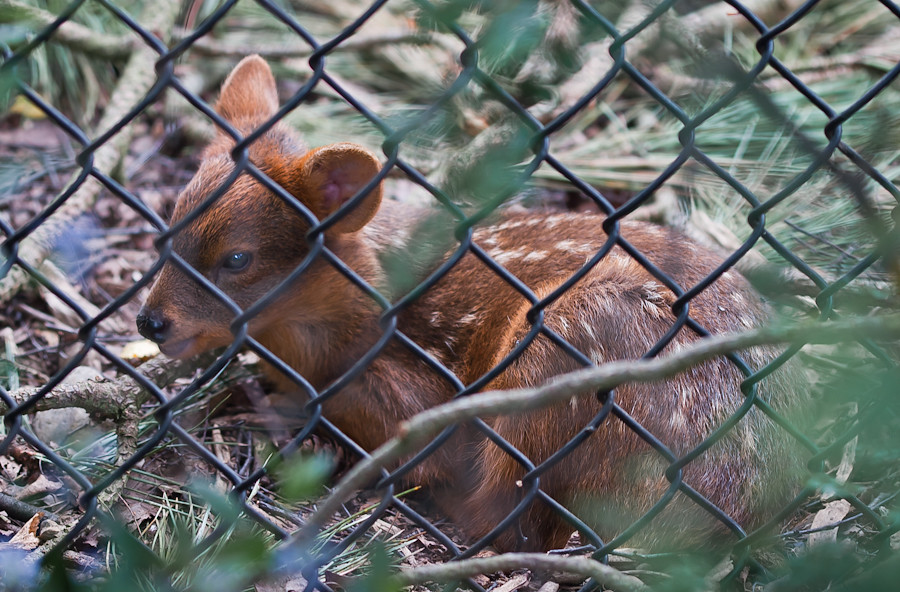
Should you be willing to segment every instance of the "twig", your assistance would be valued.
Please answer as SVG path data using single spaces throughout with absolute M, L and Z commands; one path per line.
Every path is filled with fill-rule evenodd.
M 578 574 L 586 579 L 592 578 L 607 589 L 621 591 L 636 591 L 649 589 L 638 578 L 625 574 L 614 568 L 587 557 L 569 557 L 548 555 L 539 553 L 508 553 L 491 557 L 475 558 L 441 564 L 430 564 L 402 570 L 393 578 L 399 586 L 420 585 L 430 581 L 450 582 L 467 578 L 475 575 L 509 571 L 522 568 L 546 571 L 560 571 Z
M 45 518 L 58 522 L 60 519 L 56 514 L 49 512 L 44 508 L 40 508 L 31 504 L 24 502 L 4 493 L 0 492 L 0 510 L 4 511 L 12 518 L 16 520 L 24 521 L 28 520 L 38 513 L 43 513 Z
M 523 412 L 567 400 L 576 395 L 611 389 L 628 382 L 654 382 L 674 375 L 704 361 L 727 353 L 767 344 L 796 343 L 834 343 L 862 337 L 896 339 L 900 333 L 900 315 L 894 314 L 875 318 L 847 319 L 827 323 L 813 322 L 763 328 L 736 334 L 729 334 L 707 338 L 666 357 L 647 360 L 617 361 L 559 376 L 539 387 L 480 393 L 456 400 L 425 411 L 402 423 L 398 429 L 398 435 L 381 446 L 352 468 L 327 498 L 320 503 L 301 536 L 325 523 L 353 493 L 373 480 L 381 469 L 395 460 L 419 448 L 422 444 L 448 426 L 478 417 Z
M 75 407 L 84 409 L 94 416 L 101 419 L 120 419 L 123 415 L 123 410 L 132 406 L 138 406 L 147 399 L 148 393 L 133 379 L 127 375 L 114 380 L 102 379 L 91 379 L 70 384 L 60 384 L 35 403 L 33 411 Z M 200 357 L 188 360 L 175 360 L 161 356 L 157 356 L 138 367 L 136 371 L 158 386 L 164 386 L 179 378 L 190 375 L 195 369 L 211 363 L 216 357 L 212 354 L 205 354 Z M 8 393 L 17 404 L 23 403 L 40 390 L 36 387 L 24 387 Z M 0 415 L 8 413 L 10 408 L 0 400 Z
M 738 13 L 736 9 L 725 3 L 717 2 L 683 16 L 677 19 L 685 30 L 690 31 L 691 37 L 720 37 L 730 29 L 755 30 L 751 22 Z M 803 5 L 803 0 L 751 0 L 743 3 L 744 7 L 749 11 L 765 22 L 777 22 Z
M 308 57 L 314 52 L 313 48 L 306 43 L 280 43 L 248 45 L 237 45 L 231 40 L 220 41 L 209 37 L 202 37 L 191 44 L 191 51 L 201 55 L 239 59 L 253 53 L 271 60 Z M 402 44 L 422 45 L 435 43 L 436 39 L 429 33 L 405 31 L 396 31 L 377 35 L 352 37 L 335 46 L 332 52 L 357 52 L 380 47 Z M 181 31 L 177 35 L 186 37 L 187 32 Z

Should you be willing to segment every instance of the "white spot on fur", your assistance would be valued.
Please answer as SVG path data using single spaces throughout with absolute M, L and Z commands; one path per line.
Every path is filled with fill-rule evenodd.
M 584 330 L 587 335 L 593 342 L 597 342 L 597 337 L 594 331 L 592 324 L 586 321 L 581 324 Z
M 552 215 L 544 219 L 545 224 L 546 228 L 551 229 L 561 222 L 565 222 L 577 220 L 580 216 L 579 214 L 571 213 L 565 214 L 558 214 Z
M 578 242 L 571 240 L 565 240 L 557 243 L 555 247 L 560 250 L 578 254 L 586 254 L 586 260 L 590 259 L 587 255 L 593 255 L 596 251 L 598 247 L 590 242 Z
M 641 299 L 641 307 L 642 311 L 652 317 L 657 319 L 661 318 L 663 314 L 659 307 L 653 302 L 646 299 Z
M 742 434 L 743 448 L 747 451 L 756 451 L 757 445 L 757 441 L 753 429 L 745 428 L 741 430 Z
M 509 229 L 517 228 L 523 225 L 523 221 L 517 220 L 512 221 L 507 221 L 493 227 L 491 227 L 495 230 L 501 231 Z
M 660 293 L 661 285 L 653 281 L 649 281 L 644 283 L 642 287 L 646 295 L 646 299 L 656 301 L 661 301 L 664 299 L 662 293 Z
M 597 365 L 602 365 L 605 360 L 605 353 L 602 345 L 597 343 L 595 347 L 589 351 L 589 357 L 592 362 Z
M 409 236 L 405 234 L 393 234 L 390 240 L 390 245 L 399 250 L 406 248 L 408 244 L 408 240 Z
M 431 314 L 431 324 L 436 325 L 440 323 L 441 317 L 441 313 L 438 311 L 436 311 Z
M 460 325 L 464 325 L 474 323 L 480 321 L 480 315 L 473 313 L 469 313 L 459 318 L 458 323 Z
M 526 247 L 522 246 L 512 250 L 493 249 L 487 253 L 499 264 L 503 265 L 512 260 L 521 258 L 526 255 L 528 250 Z
M 531 262 L 540 261 L 544 259 L 548 256 L 548 252 L 540 250 L 538 251 L 534 251 L 529 253 L 522 259 L 526 262 Z
M 545 227 L 552 230 L 560 220 L 559 215 L 555 215 L 549 217 L 545 219 Z
M 647 282 L 642 286 L 643 292 L 641 302 L 641 307 L 644 312 L 657 319 L 662 317 L 664 313 L 662 307 L 665 301 L 664 296 L 658 291 L 661 287 L 657 282 Z
M 675 430 L 680 430 L 685 428 L 687 424 L 687 418 L 682 410 L 678 410 L 670 415 L 669 422 L 671 428 Z

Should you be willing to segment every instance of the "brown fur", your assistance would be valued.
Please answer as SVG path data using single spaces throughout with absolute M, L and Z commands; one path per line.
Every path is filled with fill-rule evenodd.
M 250 306 L 285 278 L 308 254 L 305 219 L 246 174 L 240 176 L 224 196 L 174 239 L 174 250 L 244 309 Z M 399 329 L 469 385 L 500 361 L 527 335 L 529 302 L 470 252 L 443 279 L 400 314 Z M 378 308 L 359 288 L 319 257 L 300 279 L 250 323 L 250 333 L 320 390 L 339 377 L 379 339 Z M 614 249 L 585 277 L 546 309 L 546 324 L 597 363 L 641 357 L 672 325 L 674 295 L 618 247 Z M 667 463 L 617 417 L 609 417 L 596 433 L 540 479 L 541 489 L 561 503 L 576 509 L 604 537 L 613 537 L 661 497 L 669 485 L 662 475 Z M 764 520 L 766 503 L 786 499 L 795 460 L 781 431 L 754 409 L 718 442 L 685 469 L 683 479 L 746 527 Z M 370 451 L 392 436 L 401 421 L 452 398 L 456 389 L 395 339 L 356 380 L 324 404 L 326 416 L 356 442 Z M 741 376 L 732 363 L 718 358 L 658 384 L 623 384 L 616 392 L 616 402 L 679 456 L 693 448 L 742 404 Z M 596 253 L 606 239 L 599 216 L 579 214 L 510 215 L 476 232 L 473 240 L 541 297 L 548 295 Z M 432 487 L 473 536 L 485 535 L 515 506 L 524 470 L 507 454 L 466 428 L 411 473 L 411 480 Z M 307 151 L 288 129 L 278 123 L 249 150 L 251 160 L 321 219 L 331 214 L 379 171 L 377 160 L 363 149 L 348 143 Z M 165 265 L 138 320 L 144 334 L 159 341 L 164 352 L 182 357 L 231 342 L 232 312 L 170 264 Z M 540 411 L 488 419 L 492 428 L 537 464 L 567 442 L 600 410 L 600 402 L 590 394 Z M 326 246 L 371 284 L 388 293 L 375 235 L 398 233 L 396 211 L 374 216 L 381 199 L 380 187 L 324 234 Z M 645 224 L 624 223 L 622 235 L 682 286 L 693 286 L 715 267 L 719 258 L 675 232 Z M 243 60 L 225 82 L 217 108 L 241 133 L 250 133 L 277 110 L 274 79 L 264 61 L 254 56 Z M 728 271 L 691 302 L 691 315 L 714 333 L 741 330 L 765 322 L 766 310 L 741 276 Z M 718 535 L 714 520 L 679 493 L 642 539 L 662 546 L 701 543 Z M 542 335 L 488 387 L 502 389 L 541 384 L 551 376 L 578 368 L 578 364 Z M 221 133 L 206 151 L 197 174 L 180 197 L 171 222 L 178 223 L 233 171 L 231 138 Z M 509 529 L 496 542 L 497 547 L 544 549 L 564 546 L 573 529 L 537 502 L 518 521 L 524 543 Z M 760 395 L 782 407 L 788 385 L 778 375 L 763 382 Z M 222 263 L 235 251 L 251 253 L 251 264 L 237 273 Z M 698 340 L 694 332 L 682 328 L 666 352 Z M 772 354 L 761 349 L 745 353 L 752 366 L 761 367 Z M 272 369 L 272 377 L 282 390 L 296 390 L 296 385 Z

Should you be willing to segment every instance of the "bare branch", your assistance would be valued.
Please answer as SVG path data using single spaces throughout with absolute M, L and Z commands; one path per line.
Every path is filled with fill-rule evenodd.
M 614 568 L 587 557 L 575 557 L 557 556 L 538 553 L 507 553 L 491 557 L 475 558 L 450 563 L 423 565 L 401 571 L 394 579 L 401 586 L 421 585 L 427 582 L 452 582 L 476 575 L 510 571 L 523 568 L 546 571 L 559 571 L 578 574 L 586 579 L 593 578 L 606 589 L 620 591 L 637 591 L 649 589 L 638 578 L 626 574 Z
M 74 407 L 82 408 L 98 418 L 113 419 L 121 417 L 124 409 L 130 406 L 140 405 L 149 395 L 131 376 L 125 375 L 115 380 L 101 379 L 91 379 L 70 384 L 60 384 L 37 402 L 33 408 L 34 411 Z M 197 358 L 186 360 L 175 360 L 159 355 L 138 367 L 136 371 L 158 386 L 163 387 L 178 378 L 188 376 L 197 368 L 209 365 L 217 356 L 211 354 L 205 354 Z M 11 392 L 9 396 L 18 404 L 25 402 L 40 390 L 36 387 L 24 387 Z M 9 407 L 0 400 L 0 414 L 9 413 Z
M 398 429 L 398 436 L 385 443 L 352 468 L 326 499 L 321 502 L 300 536 L 306 536 L 311 529 L 317 528 L 339 510 L 343 502 L 376 477 L 381 469 L 399 458 L 411 453 L 448 426 L 482 416 L 524 412 L 589 393 L 611 389 L 627 382 L 654 382 L 674 375 L 706 360 L 728 353 L 766 344 L 782 344 L 833 343 L 865 337 L 871 339 L 883 338 L 896 340 L 900 332 L 900 315 L 894 314 L 878 318 L 870 317 L 829 322 L 811 322 L 762 328 L 750 331 L 707 338 L 666 357 L 646 360 L 617 361 L 559 376 L 540 387 L 480 393 L 456 400 L 425 411 L 402 423 Z
M 208 37 L 200 37 L 191 46 L 191 50 L 202 55 L 239 59 L 254 53 L 271 60 L 308 57 L 314 53 L 314 49 L 306 43 L 272 43 L 251 45 L 237 45 L 231 40 L 219 40 Z M 423 45 L 436 43 L 436 39 L 431 34 L 406 30 L 398 30 L 376 35 L 353 37 L 346 40 L 334 47 L 332 52 L 356 52 L 400 44 Z M 189 32 L 181 31 L 178 36 L 186 37 Z

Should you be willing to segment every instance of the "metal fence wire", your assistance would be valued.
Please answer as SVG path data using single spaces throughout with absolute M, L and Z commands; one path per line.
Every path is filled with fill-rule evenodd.
M 285 521 L 273 519 L 272 506 L 257 491 L 267 474 L 263 466 L 230 466 L 204 436 L 178 414 L 246 348 L 285 372 L 308 399 L 306 423 L 275 456 L 291 458 L 313 433 L 328 434 L 362 459 L 370 454 L 331 423 L 321 407 L 395 342 L 451 383 L 460 398 L 482 390 L 537 339 L 548 340 L 583 367 L 597 364 L 547 325 L 544 310 L 618 246 L 675 294 L 673 326 L 643 356 L 654 359 L 680 331 L 709 335 L 704 323 L 691 316 L 691 302 L 756 249 L 764 249 L 805 284 L 806 315 L 829 321 L 843 314 L 837 300 L 854 295 L 867 277 L 890 277 L 893 222 L 887 213 L 900 196 L 893 182 L 898 159 L 887 165 L 864 156 L 870 147 L 845 142 L 845 126 L 889 92 L 900 70 L 899 60 L 870 66 L 880 74 L 869 87 L 843 89 L 853 96 L 836 108 L 813 89 L 779 52 L 779 44 L 802 20 L 821 18 L 822 2 L 794 2 L 773 21 L 767 2 L 652 2 L 621 6 L 583 1 L 469 3 L 381 0 L 358 8 L 360 13 L 335 36 L 311 28 L 282 2 L 255 2 L 307 49 L 309 71 L 272 120 L 280 120 L 322 94 L 337 95 L 376 131 L 383 154 L 381 179 L 402 179 L 424 190 L 433 209 L 450 214 L 448 258 L 435 261 L 422 282 L 396 298 L 381 293 L 325 246 L 324 229 L 306 208 L 281 191 L 297 214 L 313 221 L 308 235 L 309 257 L 294 273 L 301 281 L 313 261 L 326 261 L 381 306 L 381 337 L 338 381 L 318 390 L 248 334 L 248 324 L 288 287 L 286 281 L 260 304 L 234 315 L 234 342 L 187 383 L 137 371 L 104 338 L 103 324 L 125 307 L 138 301 L 167 262 L 175 262 L 204 289 L 227 303 L 228 296 L 176 254 L 171 245 L 185 224 L 168 227 L 163 218 L 100 163 L 100 151 L 128 126 L 169 97 L 180 95 L 217 126 L 237 133 L 176 71 L 178 61 L 205 60 L 211 38 L 235 16 L 237 1 L 219 2 L 200 23 L 168 43 L 169 31 L 154 30 L 109 0 L 96 0 L 134 33 L 134 44 L 153 53 L 154 83 L 132 108 L 95 133 L 86 131 L 17 75 L 48 45 L 55 43 L 88 1 L 72 1 L 26 42 L 4 47 L 0 80 L 29 101 L 76 145 L 78 173 L 67 188 L 24 224 L 0 215 L 3 236 L 0 278 L 25 277 L 77 317 L 77 351 L 37 388 L 0 387 L 4 424 L 0 454 L 12 456 L 16 446 L 28 446 L 76 493 L 78 521 L 69 521 L 54 548 L 71 549 L 94 521 L 109 517 L 108 499 L 162 443 L 176 441 L 228 484 L 225 490 L 241 513 L 284 542 L 312 589 L 333 590 L 321 568 L 364 538 L 387 516 L 402 516 L 445 548 L 447 562 L 475 556 L 534 504 L 547 505 L 581 535 L 581 552 L 602 560 L 648 524 L 678 491 L 731 531 L 735 577 L 750 559 L 750 547 L 805 503 L 816 484 L 799 491 L 755 534 L 682 480 L 682 469 L 717 445 L 752 408 L 767 414 L 810 459 L 798 482 L 818 473 L 867 429 L 890 424 L 862 394 L 855 418 L 825 440 L 817 440 L 756 396 L 756 385 L 785 363 L 796 364 L 800 346 L 792 346 L 765 368 L 755 370 L 739 353 L 726 356 L 744 377 L 745 403 L 695 448 L 676 453 L 618 404 L 615 390 L 598 392 L 602 407 L 565 446 L 540 460 L 529 458 L 493 430 L 489 420 L 474 420 L 476 430 L 525 468 L 516 509 L 481 540 L 461 540 L 437 512 L 400 493 L 405 475 L 447 443 L 458 427 L 450 426 L 399 467 L 391 466 L 366 484 L 379 494 L 376 508 L 320 546 L 306 544 L 324 526 L 298 514 Z M 446 277 L 464 256 L 475 256 L 531 304 L 528 330 L 508 358 L 468 385 L 400 329 L 398 318 Z M 155 229 L 156 263 L 131 286 L 95 312 L 27 255 L 27 242 L 60 224 L 73 196 L 92 179 Z M 473 236 L 480 224 L 539 172 L 592 209 L 606 214 L 596 249 L 586 256 L 586 265 L 551 294 L 537 294 L 514 275 Z M 654 508 L 613 540 L 605 540 L 570 507 L 548 494 L 544 475 L 601 430 L 631 430 L 657 452 L 671 486 Z M 745 218 L 746 231 L 707 278 L 683 287 L 622 236 L 621 223 L 644 216 L 677 175 L 709 181 L 737 196 L 734 216 Z M 357 34 L 382 11 L 408 11 L 423 39 L 435 32 L 455 38 L 456 71 L 427 107 L 406 118 L 391 117 L 374 107 L 357 85 L 329 69 L 334 56 L 364 51 Z M 90 355 L 98 354 L 111 371 L 149 394 L 141 413 L 146 426 L 130 450 L 114 453 L 107 471 L 91 471 L 32 432 L 28 417 L 60 393 L 64 379 Z M 477 204 L 463 204 L 420 165 L 408 141 L 441 117 L 444 107 L 473 91 L 515 127 L 511 183 L 492 187 L 497 193 Z M 610 60 L 603 68 L 571 67 L 582 80 L 583 93 L 553 113 L 538 113 L 536 96 L 488 63 L 497 41 L 514 53 L 521 30 L 488 37 L 518 10 L 554 12 L 562 4 L 572 8 L 583 43 L 606 39 Z M 640 125 L 601 108 L 627 87 L 656 102 L 657 117 L 669 120 L 680 147 L 647 181 L 593 185 L 573 159 L 560 158 L 554 141 L 567 126 L 590 110 L 609 124 L 602 133 Z M 698 108 L 686 108 L 635 47 L 682 34 L 686 22 L 702 22 L 721 4 L 727 5 L 729 28 L 752 29 L 757 58 L 751 64 L 727 57 L 727 52 L 697 53 L 714 93 Z M 773 122 L 804 164 L 799 173 L 762 195 L 739 172 L 740 148 L 755 139 L 744 121 L 733 136 L 734 164 L 718 163 L 703 140 L 703 126 L 732 107 L 737 100 L 750 101 L 755 117 Z M 842 203 L 848 217 L 864 220 L 864 251 L 849 255 L 817 238 L 815 229 L 800 229 L 786 241 L 770 231 L 769 217 L 786 218 L 797 192 L 829 177 L 833 203 Z M 897 527 L 871 499 L 865 501 L 848 489 L 837 492 L 882 547 Z M 822 125 L 800 122 L 772 96 L 773 79 L 814 106 Z M 851 341 L 855 350 L 875 367 L 894 370 L 893 352 L 865 336 Z M 247 149 L 265 129 L 241 139 L 231 153 L 239 169 L 278 191 L 279 187 L 249 162 Z M 223 515 L 221 523 L 192 547 L 196 556 L 226 536 L 229 524 Z M 826 262 L 845 255 L 851 262 L 826 274 L 809 255 L 824 250 Z M 881 0 L 882 19 L 900 26 L 900 7 Z M 231 185 L 211 189 L 203 204 L 215 204 Z M 482 29 L 470 27 L 472 10 L 492 25 Z M 873 139 L 897 122 L 864 132 Z M 788 157 L 770 153 L 773 171 Z M 0 2 L 0 13 L 13 10 L 17 2 Z M 687 39 L 700 52 L 707 39 Z M 482 591 L 484 582 L 468 579 L 466 585 Z

